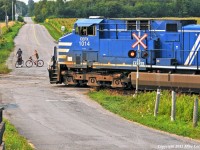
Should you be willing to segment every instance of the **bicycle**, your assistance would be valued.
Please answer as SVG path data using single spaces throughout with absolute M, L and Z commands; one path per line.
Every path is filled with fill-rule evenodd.
M 15 66 L 16 68 L 23 67 L 24 63 L 24 62 L 22 59 L 18 59 L 15 64 Z
M 44 65 L 44 61 L 39 59 L 40 60 L 34 61 L 31 56 L 29 58 L 25 63 L 26 67 L 30 68 L 31 67 L 33 66 L 34 63 L 37 67 L 42 67 Z

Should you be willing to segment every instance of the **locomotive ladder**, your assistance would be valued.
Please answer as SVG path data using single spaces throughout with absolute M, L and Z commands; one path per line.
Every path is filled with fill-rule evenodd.
M 51 72 L 50 81 L 51 84 L 56 84 L 57 83 L 57 79 L 58 73 L 57 65 L 54 65 L 52 68 Z

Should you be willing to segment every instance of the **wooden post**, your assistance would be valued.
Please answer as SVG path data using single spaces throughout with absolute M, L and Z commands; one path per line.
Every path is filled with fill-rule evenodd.
M 154 116 L 157 117 L 159 107 L 160 97 L 160 89 L 157 89 L 156 101 L 155 106 L 154 112 Z
M 198 117 L 198 98 L 195 98 L 194 103 L 193 116 L 193 127 L 197 127 Z
M 173 90 L 172 92 L 172 102 L 171 115 L 171 121 L 175 121 L 176 107 L 176 94 Z

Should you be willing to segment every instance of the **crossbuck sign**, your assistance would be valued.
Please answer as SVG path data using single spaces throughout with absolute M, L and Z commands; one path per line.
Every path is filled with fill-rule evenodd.
M 132 34 L 134 38 L 135 36 L 136 41 L 132 46 L 132 48 L 135 48 L 138 44 L 140 47 L 140 45 L 145 49 L 147 49 L 147 46 L 143 43 L 142 39 L 143 41 L 148 35 L 145 33 L 141 38 L 134 33 Z

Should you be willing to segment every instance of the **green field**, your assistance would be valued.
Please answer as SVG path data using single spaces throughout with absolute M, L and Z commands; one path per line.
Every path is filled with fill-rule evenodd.
M 156 129 L 183 136 L 190 137 L 196 139 L 200 139 L 200 125 L 193 129 L 193 122 L 192 124 L 193 114 L 193 107 L 194 99 L 199 96 L 193 95 L 177 94 L 176 111 L 176 119 L 173 123 L 170 119 L 171 107 L 171 93 L 168 91 L 162 91 L 161 96 L 158 114 L 157 118 L 154 117 L 154 109 L 156 97 L 156 92 L 150 92 L 140 93 L 136 98 L 131 95 L 123 95 L 116 92 L 112 92 L 111 90 L 104 90 L 98 91 L 89 92 L 89 96 L 100 104 L 106 109 L 127 119 Z M 200 114 L 198 116 L 200 119 Z M 200 111 L 199 107 L 199 113 Z
M 4 27 L 2 29 L 3 33 L 0 37 L 0 74 L 3 74 L 8 73 L 12 70 L 9 70 L 6 64 L 6 60 L 7 60 L 10 54 L 13 50 L 14 46 L 14 39 L 22 25 L 24 24 L 18 22 L 16 23 L 12 26 L 8 28 Z
M 52 19 L 46 19 L 44 23 L 43 24 L 47 29 L 51 35 L 56 41 L 63 35 L 67 33 L 72 32 L 73 26 L 75 22 L 78 19 L 74 18 L 56 18 Z M 65 32 L 61 31 L 61 27 L 63 26 L 65 27 L 65 31 L 63 31 Z

